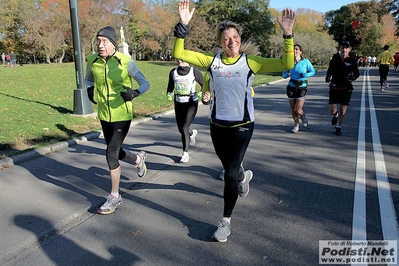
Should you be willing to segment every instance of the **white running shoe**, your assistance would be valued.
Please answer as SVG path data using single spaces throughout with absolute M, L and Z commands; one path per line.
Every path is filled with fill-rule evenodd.
M 135 166 L 137 167 L 137 173 L 140 178 L 145 176 L 146 172 L 147 172 L 147 168 L 145 163 L 146 159 L 146 155 L 147 156 L 145 151 L 142 151 L 136 155 L 139 156 L 141 158 L 140 163 L 136 164 L 135 162 Z
M 231 229 L 230 222 L 224 219 L 223 219 L 219 222 L 218 227 L 218 229 L 214 232 L 213 237 L 216 241 L 221 242 L 225 242 L 227 241 L 227 237 L 231 234 Z
M 119 198 L 117 198 L 115 197 L 110 194 L 107 198 L 106 202 L 98 209 L 98 213 L 101 214 L 110 214 L 114 212 L 116 208 L 120 207 L 122 205 L 123 201 L 122 202 L 122 198 L 119 194 Z
M 198 131 L 196 130 L 192 130 L 192 134 L 191 134 L 189 143 L 191 146 L 195 145 L 196 141 L 196 137 L 198 133 Z
M 299 131 L 299 127 L 297 124 L 291 131 L 291 132 L 296 133 Z
M 245 197 L 248 195 L 249 191 L 249 184 L 253 177 L 253 172 L 250 170 L 246 170 L 244 173 L 244 180 L 241 182 L 239 182 L 239 196 L 241 197 Z
M 181 163 L 185 163 L 189 161 L 189 156 L 188 152 L 183 152 L 180 160 Z

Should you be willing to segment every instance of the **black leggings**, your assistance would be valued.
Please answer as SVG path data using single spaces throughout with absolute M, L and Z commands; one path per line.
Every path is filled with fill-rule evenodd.
M 131 120 L 128 121 L 112 122 L 101 121 L 101 124 L 104 137 L 107 146 L 106 153 L 106 159 L 110 170 L 113 170 L 119 167 L 119 161 L 126 157 L 126 152 L 122 149 L 122 145 L 125 138 L 130 128 Z
M 192 133 L 190 126 L 195 117 L 197 113 L 198 107 L 198 101 L 189 102 L 185 103 L 182 103 L 175 101 L 174 107 L 175 111 L 175 116 L 177 124 L 178 130 L 179 131 L 181 135 L 181 139 L 183 146 L 183 151 L 187 152 L 188 148 L 189 138 Z
M 389 65 L 385 65 L 381 64 L 379 67 L 380 83 L 381 87 L 383 87 L 387 81 L 387 77 L 389 70 Z
M 223 217 L 231 217 L 234 208 L 238 197 L 238 183 L 244 179 L 244 174 L 241 165 L 246 151 L 252 136 L 254 128 L 254 121 L 252 123 L 237 127 L 222 127 L 210 123 L 210 131 L 213 144 L 216 153 L 222 164 L 225 171 L 224 178 L 225 185 L 224 188 L 224 208 Z

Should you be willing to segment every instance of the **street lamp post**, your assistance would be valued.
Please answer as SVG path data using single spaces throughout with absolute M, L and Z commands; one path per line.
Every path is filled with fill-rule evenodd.
M 80 39 L 79 22 L 77 8 L 77 0 L 69 0 L 72 31 L 73 42 L 74 52 L 75 72 L 76 76 L 77 89 L 74 90 L 74 113 L 79 115 L 83 115 L 93 113 L 92 105 L 88 98 L 86 91 L 84 88 L 83 70 L 82 61 L 81 43 Z

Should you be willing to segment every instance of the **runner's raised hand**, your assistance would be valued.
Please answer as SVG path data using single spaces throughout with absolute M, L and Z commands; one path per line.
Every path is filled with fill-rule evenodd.
M 187 25 L 191 19 L 194 13 L 195 9 L 196 8 L 192 8 L 190 12 L 189 5 L 189 0 L 184 0 L 180 2 L 179 1 L 178 10 L 179 10 L 180 22 Z

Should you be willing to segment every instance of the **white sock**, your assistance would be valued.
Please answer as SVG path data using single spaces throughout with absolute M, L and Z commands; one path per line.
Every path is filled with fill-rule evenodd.
M 117 198 L 119 198 L 119 193 L 117 192 L 113 192 L 109 193 L 114 197 Z
M 224 220 L 228 222 L 229 224 L 231 221 L 231 217 L 223 217 L 222 220 Z

